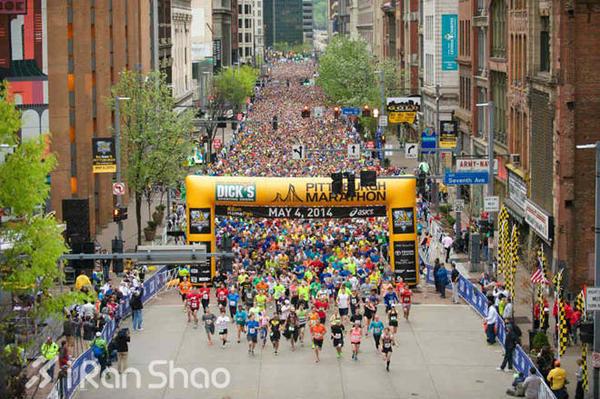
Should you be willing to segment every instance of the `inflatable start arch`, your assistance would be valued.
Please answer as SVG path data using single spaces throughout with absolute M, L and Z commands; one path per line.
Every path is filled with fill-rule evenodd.
M 204 244 L 208 252 L 216 252 L 215 216 L 228 216 L 270 218 L 338 218 L 361 217 L 387 217 L 389 222 L 389 252 L 391 265 L 397 276 L 401 276 L 408 284 L 414 285 L 418 283 L 419 273 L 416 219 L 416 180 L 414 176 L 404 176 L 396 178 L 378 178 L 376 187 L 356 187 L 356 194 L 350 197 L 344 194 L 334 195 L 331 191 L 331 178 L 227 177 L 187 176 L 186 181 L 187 209 L 188 214 L 187 237 L 189 244 Z M 192 276 L 193 283 L 209 282 L 215 274 L 215 258 L 200 266 Z

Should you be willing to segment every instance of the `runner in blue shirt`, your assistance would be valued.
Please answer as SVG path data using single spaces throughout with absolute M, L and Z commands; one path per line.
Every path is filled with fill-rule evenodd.
M 384 324 L 380 320 L 378 315 L 375 315 L 368 328 L 368 331 L 372 331 L 376 347 L 379 352 L 380 343 L 380 339 L 384 329 Z
M 249 345 L 248 353 L 254 355 L 254 351 L 256 346 L 258 336 L 259 324 L 254 318 L 254 314 L 249 314 L 248 320 L 246 324 L 247 330 L 247 337 Z
M 235 314 L 234 318 L 237 326 L 237 342 L 240 343 L 241 339 L 241 333 L 245 331 L 246 323 L 248 316 L 247 312 L 243 309 L 242 304 L 238 305 L 238 310 Z
M 390 286 L 384 296 L 384 301 L 386 308 L 386 312 L 389 312 L 394 305 L 398 303 L 399 303 L 399 299 L 395 291 L 394 292 L 391 286 Z
M 236 311 L 238 303 L 240 297 L 238 293 L 236 292 L 234 287 L 232 287 L 230 292 L 227 297 L 228 298 L 228 302 L 230 313 L 231 318 L 235 318 Z

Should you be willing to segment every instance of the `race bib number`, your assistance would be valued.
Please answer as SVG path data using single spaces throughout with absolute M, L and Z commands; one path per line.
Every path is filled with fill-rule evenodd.
M 236 307 L 234 306 L 236 306 L 236 302 L 232 300 L 232 301 L 229 302 L 230 306 Z
M 255 328 L 250 328 L 249 330 L 249 334 L 252 335 L 256 334 L 255 333 Z
M 335 335 L 334 333 L 334 338 L 337 339 L 341 339 L 341 335 L 340 333 L 336 333 Z
M 209 296 L 206 294 L 204 294 L 202 298 L 206 300 L 207 299 L 209 299 Z

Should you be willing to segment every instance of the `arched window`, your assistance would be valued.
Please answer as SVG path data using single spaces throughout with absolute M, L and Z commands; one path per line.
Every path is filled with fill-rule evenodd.
M 491 56 L 497 58 L 504 58 L 506 55 L 506 41 L 507 31 L 506 27 L 507 13 L 507 8 L 504 0 L 494 0 L 491 7 L 492 42 Z

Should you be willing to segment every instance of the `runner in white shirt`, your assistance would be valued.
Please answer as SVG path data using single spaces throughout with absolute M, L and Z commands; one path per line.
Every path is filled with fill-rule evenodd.
M 222 341 L 222 348 L 225 348 L 227 342 L 227 338 L 228 330 L 227 330 L 230 319 L 226 314 L 224 309 L 221 309 L 220 315 L 217 318 L 215 324 L 216 327 L 219 335 Z
M 348 321 L 349 301 L 350 298 L 346 291 L 344 287 L 342 287 L 338 293 L 337 302 L 337 304 L 342 321 L 344 323 Z

